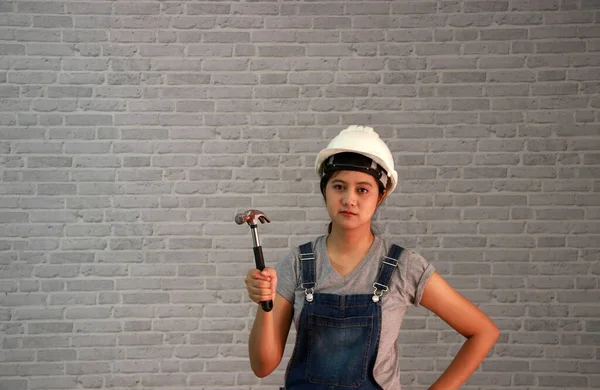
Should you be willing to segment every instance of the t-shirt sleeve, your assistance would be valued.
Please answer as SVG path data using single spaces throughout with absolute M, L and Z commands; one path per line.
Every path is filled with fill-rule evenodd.
M 296 253 L 292 250 L 290 250 L 282 257 L 275 267 L 277 274 L 277 286 L 276 290 L 279 295 L 292 303 L 294 302 L 295 292 L 297 285 L 298 275 L 297 277 L 296 262 Z
M 405 295 L 410 302 L 410 303 L 419 308 L 422 296 L 427 282 L 435 270 L 434 266 L 431 264 L 422 256 L 415 251 L 409 250 L 407 254 L 405 265 L 405 275 L 406 279 L 404 285 Z

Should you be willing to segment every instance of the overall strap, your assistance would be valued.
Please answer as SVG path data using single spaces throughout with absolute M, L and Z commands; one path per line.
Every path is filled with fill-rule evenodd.
M 378 302 L 380 298 L 388 289 L 391 277 L 397 266 L 398 260 L 404 248 L 397 246 L 399 245 L 392 244 L 387 255 L 382 260 L 380 269 L 376 280 L 373 285 L 374 289 L 373 298 L 372 298 L 374 302 Z
M 313 251 L 311 242 L 307 242 L 307 243 L 300 245 L 300 264 L 302 281 L 302 285 L 301 285 L 305 292 L 306 300 L 311 303 L 313 299 L 314 287 L 316 286 L 315 277 L 315 257 Z

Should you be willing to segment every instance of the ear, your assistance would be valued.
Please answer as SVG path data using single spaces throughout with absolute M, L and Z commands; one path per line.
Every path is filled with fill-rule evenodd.
M 384 189 L 382 194 L 381 194 L 377 203 L 377 207 L 379 207 L 381 203 L 382 203 L 385 198 L 387 194 L 387 191 L 385 190 Z

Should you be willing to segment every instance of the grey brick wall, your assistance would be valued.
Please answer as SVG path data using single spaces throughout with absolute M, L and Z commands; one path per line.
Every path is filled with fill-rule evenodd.
M 269 266 L 289 247 L 325 232 L 326 215 L 312 168 L 315 154 L 336 133 L 349 124 L 373 125 L 393 149 L 401 183 L 377 215 L 379 229 L 402 245 L 420 250 L 458 290 L 486 311 L 503 331 L 498 343 L 465 389 L 530 389 L 600 388 L 600 2 L 596 0 L 396 1 L 261 2 L 1 0 L 0 13 L 0 390 L 58 389 L 277 389 L 284 369 L 261 381 L 249 370 L 246 342 L 256 306 L 247 300 L 242 277 L 253 264 L 249 229 L 233 224 L 234 213 L 249 208 L 262 208 L 274 221 L 260 230 Z M 400 336 L 402 381 L 406 389 L 426 389 L 451 360 L 463 341 L 450 327 L 424 310 L 411 309 Z

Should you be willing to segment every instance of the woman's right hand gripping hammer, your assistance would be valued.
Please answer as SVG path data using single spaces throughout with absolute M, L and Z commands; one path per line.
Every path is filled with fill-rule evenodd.
M 277 275 L 275 269 L 266 267 L 261 271 L 257 269 L 249 270 L 245 278 L 245 282 L 249 298 L 254 302 L 258 303 L 271 300 L 275 302 L 277 281 Z
M 277 281 L 277 274 L 274 268 L 265 267 L 262 271 L 255 269 L 248 271 L 245 281 L 249 298 L 256 303 L 273 300 L 273 309 L 266 313 L 259 303 L 257 310 L 255 320 L 252 326 L 249 341 L 250 360 L 252 369 L 258 377 L 263 377 L 273 372 L 281 362 L 293 315 L 293 304 L 280 295 L 276 293 Z

